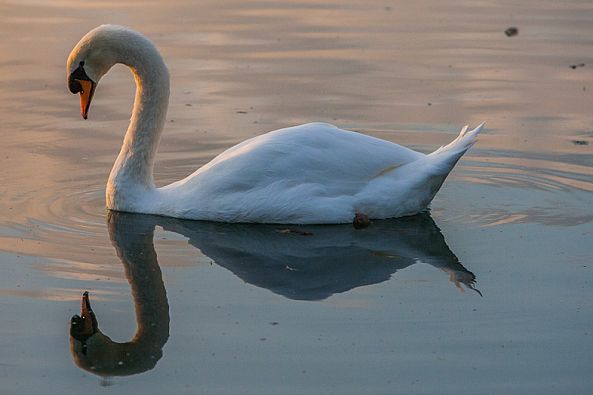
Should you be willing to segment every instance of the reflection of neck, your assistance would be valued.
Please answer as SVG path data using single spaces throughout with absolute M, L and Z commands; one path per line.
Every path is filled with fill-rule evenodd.
M 130 233 L 126 232 L 126 226 L 119 226 L 110 221 L 110 234 L 114 247 L 124 266 L 126 275 L 129 280 L 134 301 L 136 313 L 137 330 L 133 340 L 129 343 L 138 351 L 154 357 L 153 350 L 160 357 L 161 350 L 168 338 L 169 332 L 169 307 L 165 289 L 153 242 L 153 229 L 148 230 L 132 228 Z

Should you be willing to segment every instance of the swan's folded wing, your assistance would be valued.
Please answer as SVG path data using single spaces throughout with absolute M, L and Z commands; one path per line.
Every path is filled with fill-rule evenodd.
M 305 184 L 317 184 L 325 190 L 325 194 L 336 196 L 355 193 L 372 179 L 396 167 L 415 160 L 424 155 L 399 145 L 358 133 L 339 129 L 333 125 L 318 123 L 313 123 L 279 130 L 248 140 L 225 151 L 187 178 L 179 182 L 177 186 L 199 184 L 204 188 L 222 191 L 244 191 L 249 188 L 261 188 L 280 183 L 287 187 L 294 187 Z

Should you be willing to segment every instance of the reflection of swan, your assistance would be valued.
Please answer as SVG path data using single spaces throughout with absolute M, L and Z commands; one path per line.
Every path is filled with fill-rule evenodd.
M 393 143 L 319 123 L 308 124 L 275 131 L 246 141 L 229 149 L 185 179 L 158 189 L 153 184 L 153 163 L 167 111 L 169 92 L 169 75 L 164 62 L 153 44 L 142 35 L 124 27 L 102 25 L 85 35 L 70 54 L 67 64 L 69 87 L 73 93 L 80 93 L 82 115 L 86 119 L 97 82 L 115 63 L 123 63 L 130 67 L 135 77 L 137 88 L 132 117 L 119 155 L 110 174 L 106 195 L 108 208 L 120 211 L 156 214 L 173 217 L 229 222 L 300 223 L 349 223 L 358 212 L 372 218 L 397 217 L 416 213 L 426 208 L 459 158 L 473 145 L 482 125 L 471 131 L 464 128 L 453 142 L 427 156 Z
M 141 221 L 135 221 L 134 217 L 120 217 L 116 215 L 109 215 L 109 231 L 112 242 L 124 266 L 126 275 L 131 287 L 136 312 L 137 330 L 133 339 L 125 343 L 118 343 L 113 341 L 99 330 L 96 317 L 91 308 L 87 293 L 83 294 L 81 314 L 72 317 L 70 332 L 71 351 L 75 362 L 79 367 L 103 377 L 132 375 L 152 369 L 162 355 L 162 349 L 169 337 L 169 308 L 165 289 L 153 244 L 154 226 Z
M 365 231 L 356 231 L 350 226 L 309 226 L 305 228 L 286 228 L 270 225 L 224 224 L 211 222 L 189 221 L 163 217 L 113 212 L 108 212 L 110 238 L 123 264 L 132 289 L 136 311 L 137 331 L 132 341 L 125 343 L 116 343 L 101 332 L 86 293 L 83 297 L 80 317 L 76 314 L 71 321 L 71 350 L 77 366 L 101 376 L 120 376 L 136 374 L 153 368 L 162 355 L 162 349 L 169 336 L 169 312 L 167 298 L 153 242 L 154 229 L 156 225 L 189 238 L 189 243 L 198 248 L 207 256 L 245 281 L 291 299 L 302 300 L 318 300 L 358 287 L 386 281 L 397 271 L 418 262 L 424 262 L 445 271 L 459 288 L 461 283 L 473 290 L 475 276 L 462 265 L 448 247 L 441 233 L 429 215 L 425 214 L 393 220 L 379 221 Z

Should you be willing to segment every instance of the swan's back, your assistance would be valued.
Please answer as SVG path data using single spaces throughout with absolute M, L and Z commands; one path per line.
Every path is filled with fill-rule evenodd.
M 173 184 L 177 186 L 199 184 L 204 187 L 224 190 L 229 188 L 233 190 L 243 184 L 253 187 L 264 187 L 281 182 L 298 185 L 307 184 L 317 184 L 324 187 L 324 196 L 338 196 L 356 191 L 371 180 L 389 169 L 417 160 L 425 155 L 396 144 L 355 132 L 343 130 L 327 123 L 312 123 L 303 125 L 281 129 L 247 140 L 225 151 L 210 162 L 185 179 Z

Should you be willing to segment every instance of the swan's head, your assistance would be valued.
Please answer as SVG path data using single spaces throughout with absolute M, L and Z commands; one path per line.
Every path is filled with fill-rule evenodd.
M 125 54 L 126 36 L 135 33 L 129 29 L 121 26 L 107 25 L 102 25 L 87 33 L 78 43 L 70 53 L 67 63 L 68 88 L 74 94 L 80 93 L 81 116 L 86 119 L 97 84 L 102 77 L 114 64 L 122 62 L 123 54 Z

